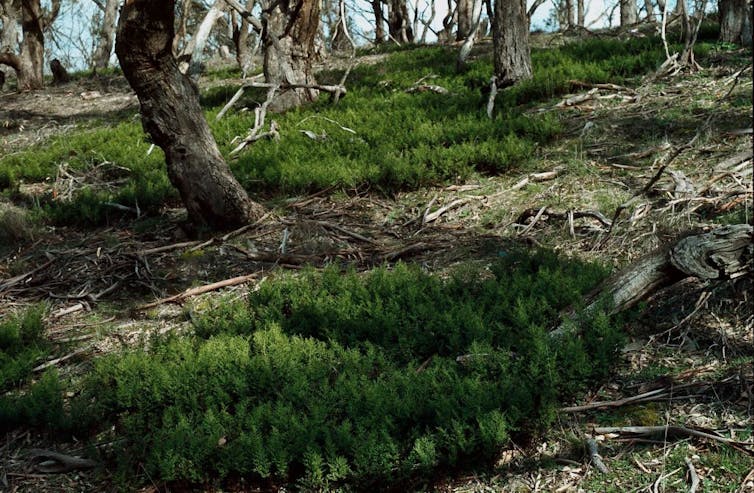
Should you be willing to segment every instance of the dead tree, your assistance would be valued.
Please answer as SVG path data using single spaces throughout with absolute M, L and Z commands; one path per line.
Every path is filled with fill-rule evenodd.
M 23 35 L 18 49 L 14 46 L 0 46 L 0 65 L 6 65 L 10 67 L 16 72 L 18 83 L 18 90 L 36 90 L 44 87 L 43 71 L 44 57 L 44 35 L 52 23 L 57 17 L 60 10 L 60 0 L 52 0 L 50 10 L 42 9 L 41 0 L 0 0 L 0 4 L 3 14 L 3 27 L 8 26 L 20 23 Z M 7 27 L 12 31 L 16 29 L 15 27 Z
M 56 86 L 64 84 L 70 82 L 70 77 L 66 69 L 58 59 L 53 59 L 50 63 L 50 69 L 53 76 L 52 84 Z
M 98 2 L 94 2 L 103 10 L 102 15 L 103 15 L 101 24 L 97 33 L 97 45 L 93 57 L 93 66 L 95 70 L 102 70 L 108 67 L 112 52 L 115 35 L 115 30 L 119 4 L 119 0 L 107 0 L 105 4 Z
M 246 192 L 235 179 L 221 155 L 200 107 L 198 88 L 192 80 L 180 72 L 172 50 L 174 35 L 174 12 L 175 0 L 126 0 L 118 25 L 116 37 L 116 52 L 125 76 L 139 98 L 144 129 L 165 153 L 169 179 L 179 192 L 188 212 L 189 219 L 195 224 L 215 229 L 233 228 L 259 217 L 263 211 L 261 206 L 250 200 Z
M 667 246 L 645 256 L 608 279 L 588 297 L 586 311 L 594 310 L 605 296 L 611 304 L 613 314 L 630 308 L 662 288 L 670 286 L 690 276 L 705 280 L 730 280 L 746 275 L 751 276 L 754 272 L 754 244 L 752 235 L 753 227 L 748 224 L 737 224 L 718 228 L 709 232 L 688 235 Z M 553 334 L 562 334 L 571 330 L 562 324 Z

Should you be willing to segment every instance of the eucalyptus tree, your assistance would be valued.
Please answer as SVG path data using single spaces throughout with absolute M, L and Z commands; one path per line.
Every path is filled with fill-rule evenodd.
M 125 76 L 139 98 L 143 127 L 152 139 L 165 153 L 168 175 L 172 184 L 178 189 L 191 221 L 196 224 L 216 229 L 226 229 L 244 224 L 260 216 L 263 210 L 260 205 L 252 201 L 234 177 L 219 150 L 200 107 L 198 87 L 190 77 L 180 72 L 172 48 L 175 33 L 174 20 L 175 0 L 126 0 L 121 13 L 116 34 L 116 52 Z
M 493 31 L 493 48 L 494 76 L 496 87 L 501 88 L 513 85 L 519 81 L 532 77 L 529 38 L 529 21 L 527 17 L 524 0 L 496 0 L 492 25 Z
M 61 4 L 60 0 L 51 0 L 48 8 L 43 7 L 41 0 L 0 0 L 0 20 L 3 26 L 3 33 L 0 37 L 0 65 L 6 65 L 10 67 L 16 72 L 19 90 L 36 90 L 44 87 L 43 73 L 45 50 L 45 34 L 59 14 Z M 22 35 L 19 40 L 18 29 L 20 24 Z
M 719 0 L 720 34 L 720 41 L 739 44 L 746 46 L 752 46 L 752 6 L 749 0 Z
M 120 5 L 120 0 L 93 0 L 99 10 L 98 14 L 93 21 L 95 24 L 93 30 L 96 46 L 92 59 L 92 64 L 95 69 L 104 69 L 108 67 L 113 48 L 118 10 Z

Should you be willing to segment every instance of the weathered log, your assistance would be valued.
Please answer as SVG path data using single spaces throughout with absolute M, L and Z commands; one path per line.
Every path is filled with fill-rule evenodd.
M 669 246 L 664 247 L 645 256 L 609 278 L 587 298 L 586 312 L 594 310 L 605 297 L 612 303 L 612 314 L 624 311 L 663 287 L 669 286 L 689 277 L 696 277 L 707 280 L 731 280 L 752 273 L 754 269 L 754 244 L 752 240 L 753 226 L 748 224 L 739 224 L 721 227 L 705 233 L 687 235 Z M 551 335 L 562 335 L 575 329 L 572 325 L 561 324 Z

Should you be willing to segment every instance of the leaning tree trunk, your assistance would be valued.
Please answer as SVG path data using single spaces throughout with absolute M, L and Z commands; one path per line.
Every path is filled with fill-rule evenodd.
M 719 0 L 719 6 L 720 28 L 720 40 L 724 42 L 733 43 L 745 46 L 752 46 L 752 7 L 748 0 Z
M 638 9 L 636 0 L 620 0 L 620 20 L 621 26 L 624 26 L 636 24 L 638 20 Z
M 471 18 L 472 26 L 467 35 L 459 51 L 456 67 L 457 71 L 465 69 L 467 60 L 470 54 L 479 31 L 483 4 L 483 0 L 471 0 L 473 4 Z
M 689 277 L 695 277 L 705 280 L 729 280 L 754 273 L 754 246 L 752 234 L 754 228 L 748 224 L 739 224 L 719 228 L 707 233 L 689 235 L 668 246 L 646 255 L 625 269 L 609 278 L 589 296 L 585 311 L 595 310 L 606 296 L 612 307 L 612 313 L 617 313 L 628 309 L 660 289 L 674 284 Z M 564 324 L 551 334 L 560 335 L 569 331 L 569 326 Z
M 202 70 L 202 59 L 207 41 L 213 28 L 217 22 L 224 14 L 224 10 L 227 6 L 224 0 L 216 0 L 208 11 L 194 34 L 183 49 L 179 57 L 181 61 L 180 67 L 183 72 L 193 77 L 198 77 Z M 183 65 L 186 62 L 188 66 Z
M 261 214 L 263 208 L 249 199 L 245 191 L 234 178 L 220 153 L 201 110 L 198 89 L 191 79 L 181 73 L 172 52 L 172 43 L 174 36 L 174 0 L 126 0 L 118 25 L 116 40 L 116 52 L 125 76 L 139 98 L 143 125 L 154 141 L 165 153 L 170 182 L 178 189 L 191 221 L 198 225 L 218 229 L 233 228 L 248 222 Z
M 286 88 L 287 85 L 315 85 L 316 81 L 313 74 L 312 65 L 317 56 L 315 44 L 318 32 L 320 16 L 320 2 L 316 0 L 280 0 L 274 4 L 273 10 L 263 19 L 264 67 L 265 78 L 268 83 L 279 84 L 283 87 L 269 108 L 273 111 L 283 111 L 317 99 L 319 91 L 303 88 Z
M 503 88 L 512 85 L 521 80 L 532 78 L 529 39 L 529 29 L 524 0 L 495 0 L 495 15 L 493 21 L 493 55 L 496 87 Z
M 103 20 L 98 35 L 97 46 L 93 58 L 93 65 L 96 70 L 106 69 L 108 67 L 112 51 L 115 35 L 115 28 L 118 10 L 120 4 L 119 0 L 107 0 L 104 7 Z

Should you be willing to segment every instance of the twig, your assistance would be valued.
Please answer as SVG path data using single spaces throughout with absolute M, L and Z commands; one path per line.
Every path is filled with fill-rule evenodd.
M 684 459 L 687 466 L 688 466 L 691 483 L 691 485 L 689 489 L 689 493 L 696 493 L 700 482 L 698 475 L 694 466 L 691 460 L 688 457 Z

